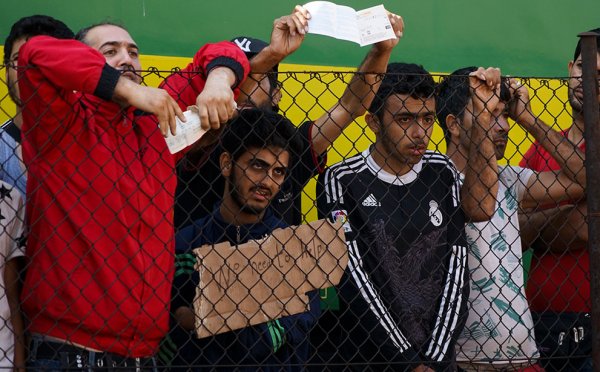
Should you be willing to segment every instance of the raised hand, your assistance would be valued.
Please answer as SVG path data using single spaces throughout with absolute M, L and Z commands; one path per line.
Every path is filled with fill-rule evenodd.
M 479 114 L 484 112 L 491 113 L 494 111 L 500 100 L 501 71 L 497 68 L 486 68 L 481 67 L 469 74 L 469 81 L 473 106 L 474 114 Z
M 526 86 L 522 85 L 521 82 L 513 78 L 509 79 L 510 87 L 511 99 L 508 106 L 509 117 L 519 124 L 528 126 L 532 124 L 536 117 L 532 113 L 530 105 L 530 101 L 529 92 Z
M 393 28 L 394 33 L 397 37 L 394 39 L 390 39 L 379 42 L 374 45 L 374 49 L 375 48 L 381 51 L 391 50 L 398 44 L 403 35 L 404 29 L 404 22 L 401 16 L 388 12 L 388 15 L 390 23 Z
M 305 8 L 300 5 L 296 5 L 292 14 L 278 18 L 274 21 L 270 44 L 270 48 L 282 59 L 289 55 L 299 48 L 304 39 L 305 35 L 308 31 L 308 21 L 310 18 L 310 14 Z
M 234 94 L 231 88 L 235 81 L 235 76 L 233 71 L 226 67 L 219 67 L 210 71 L 204 89 L 198 96 L 196 101 L 197 111 L 200 118 L 201 125 L 204 130 L 219 129 L 221 125 L 227 122 L 233 115 L 237 106 L 234 100 Z

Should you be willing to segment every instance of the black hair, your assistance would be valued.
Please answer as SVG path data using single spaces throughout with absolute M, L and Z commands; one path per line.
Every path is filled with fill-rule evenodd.
M 399 94 L 408 95 L 414 98 L 428 99 L 434 95 L 435 89 L 435 83 L 431 75 L 421 65 L 404 63 L 390 63 L 387 68 L 386 74 L 378 91 L 377 91 L 368 111 L 382 119 L 386 100 L 392 95 Z
M 577 44 L 574 54 L 573 61 L 577 60 L 581 53 L 581 47 L 582 49 L 581 42 L 582 44 L 581 38 L 580 38 Z M 597 49 L 600 54 L 600 28 L 597 28 L 587 31 L 590 32 L 598 34 L 596 38 Z
M 44 15 L 34 15 L 32 16 L 24 17 L 14 23 L 4 43 L 4 56 L 3 61 L 4 65 L 8 65 L 15 41 L 23 38 L 28 39 L 35 36 L 44 35 L 50 36 L 61 39 L 72 39 L 74 36 L 73 31 L 63 22 L 52 17 Z
M 281 115 L 274 112 L 254 108 L 241 110 L 240 114 L 229 123 L 225 128 L 220 139 L 222 150 L 231 154 L 233 160 L 237 159 L 244 153 L 252 148 L 256 148 L 261 149 L 272 146 L 281 148 L 289 152 L 291 158 L 295 158 L 299 154 L 300 148 L 296 127 L 286 118 Z
M 267 77 L 269 81 L 271 90 L 269 93 L 270 95 L 274 92 L 276 88 L 280 87 L 280 83 L 278 81 L 278 73 L 276 69 L 274 69 L 266 73 Z
M 460 68 L 444 78 L 437 88 L 436 103 L 436 111 L 439 124 L 442 129 L 447 143 L 450 143 L 450 135 L 446 121 L 446 117 L 450 114 L 462 119 L 466 108 L 471 97 L 469 79 L 469 74 L 477 70 L 475 66 Z M 508 84 L 508 79 L 502 78 L 500 94 L 500 100 L 507 103 L 510 101 L 510 92 Z
M 118 27 L 128 32 L 127 28 L 122 24 L 120 23 L 107 20 L 106 20 L 87 26 L 79 30 L 75 36 L 76 41 L 77 40 L 85 43 L 85 38 L 86 38 L 89 31 L 97 27 L 108 25 Z

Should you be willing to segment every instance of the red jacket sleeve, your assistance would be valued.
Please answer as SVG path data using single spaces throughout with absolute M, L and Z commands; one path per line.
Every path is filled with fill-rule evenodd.
M 38 36 L 30 39 L 21 49 L 19 55 L 19 66 L 23 67 L 19 78 L 20 87 L 25 83 L 29 83 L 31 87 L 22 93 L 31 94 L 32 89 L 37 90 L 44 85 L 50 84 L 60 89 L 94 94 L 108 101 L 112 96 L 113 91 L 119 77 L 119 72 L 106 64 L 104 56 L 95 50 L 78 41 L 72 40 L 61 40 L 46 36 Z
M 81 125 L 81 120 L 76 120 L 81 115 L 82 108 L 79 103 L 82 93 L 94 94 L 106 100 L 110 99 L 120 75 L 118 71 L 107 65 L 103 56 L 97 51 L 78 41 L 72 40 L 61 40 L 46 36 L 36 36 L 25 43 L 20 50 L 18 64 L 18 78 L 20 97 L 23 102 L 23 130 L 28 142 L 42 151 L 42 146 L 57 141 L 72 125 Z
M 535 169 L 534 161 L 537 157 L 536 155 L 538 151 L 537 145 L 537 141 L 536 143 L 532 143 L 531 145 L 519 163 L 519 166 L 523 168 Z
M 201 93 L 204 88 L 208 74 L 214 67 L 227 67 L 233 70 L 236 76 L 236 84 L 231 88 L 236 88 L 247 76 L 250 70 L 250 66 L 247 58 L 241 49 L 231 42 L 224 41 L 218 43 L 205 45 L 195 55 L 192 62 L 186 68 L 167 77 L 161 85 L 178 103 L 181 109 L 185 111 L 187 107 L 196 103 L 197 96 Z M 238 93 L 237 88 L 234 93 L 237 98 Z

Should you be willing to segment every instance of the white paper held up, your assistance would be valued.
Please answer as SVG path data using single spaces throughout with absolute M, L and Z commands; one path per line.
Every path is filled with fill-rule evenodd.
M 331 2 L 325 1 L 312 1 L 303 6 L 310 12 L 311 18 L 308 22 L 309 29 L 309 33 L 319 34 L 357 43 L 361 46 L 372 44 L 381 41 L 396 38 L 385 8 L 381 5 L 376 6 L 358 11 L 346 6 L 337 5 Z
M 165 139 L 169 149 L 172 154 L 176 153 L 191 145 L 201 138 L 206 132 L 206 131 L 201 128 L 200 117 L 194 112 L 190 110 L 183 112 L 186 119 L 185 123 L 176 117 L 176 134 L 174 137 L 169 130 L 168 135 Z

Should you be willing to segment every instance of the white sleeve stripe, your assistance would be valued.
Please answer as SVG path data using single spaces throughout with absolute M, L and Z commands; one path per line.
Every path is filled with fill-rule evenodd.
M 327 203 L 332 203 L 336 200 L 343 204 L 343 191 L 339 181 L 344 175 L 360 172 L 366 165 L 361 157 L 349 162 L 340 163 L 328 169 L 325 174 L 326 192 L 326 199 Z
M 460 180 L 457 175 L 454 183 L 452 188 L 453 202 L 453 207 L 458 207 L 460 203 Z
M 450 326 L 448 337 L 448 342 L 445 343 L 441 354 L 443 360 L 443 356 L 446 355 L 448 347 L 449 347 L 451 338 L 452 337 L 458 321 L 460 317 L 460 310 L 464 299 L 462 294 L 462 290 L 465 284 L 464 279 L 465 278 L 464 274 L 467 267 L 467 248 L 463 246 L 453 246 L 459 249 L 460 253 L 460 261 L 461 265 L 459 266 L 460 278 L 459 284 L 457 288 L 458 294 L 458 300 L 455 308 L 456 310 L 456 316 L 453 317 L 452 323 Z
M 373 287 L 362 267 L 362 260 L 355 241 L 347 242 L 349 249 L 349 268 L 353 278 L 363 298 L 369 305 L 370 310 L 375 314 L 380 323 L 387 332 L 394 345 L 402 352 L 408 349 L 411 345 L 398 328 Z
M 439 359 L 443 359 L 444 354 L 443 350 L 447 349 L 447 344 L 449 343 L 452 332 L 448 332 L 452 328 L 452 324 L 455 324 L 455 320 L 458 316 L 458 314 L 450 320 L 449 318 L 455 315 L 451 310 L 451 305 L 461 287 L 462 286 L 456 284 L 461 282 L 460 277 L 458 282 L 456 279 L 450 282 L 451 278 L 455 275 L 458 270 L 459 274 L 462 271 L 457 261 L 457 257 L 455 254 L 457 247 L 453 245 L 453 253 L 450 265 L 445 289 L 440 306 L 438 316 L 431 343 L 428 352 L 432 358 Z M 450 298 L 448 295 L 449 289 L 451 291 Z M 433 346 L 436 349 L 432 350 Z
M 464 284 L 464 273 L 466 254 L 466 247 L 461 247 L 453 246 L 453 253 L 447 279 L 448 279 L 440 306 L 437 320 L 430 346 L 427 352 L 433 360 L 442 360 L 446 352 L 459 316 L 460 307 L 462 303 L 462 293 L 461 289 Z M 451 304 L 456 301 L 456 306 L 452 312 Z M 458 249 L 461 257 L 460 262 L 458 256 L 455 254 Z M 450 290 L 452 297 L 447 297 Z M 458 280 L 455 279 L 458 273 Z M 459 264 L 463 261 L 463 265 Z
M 457 208 L 460 203 L 460 177 L 458 172 L 451 162 L 446 156 L 442 154 L 432 153 L 426 153 L 423 159 L 425 163 L 440 164 L 445 165 L 446 168 L 451 171 L 454 177 L 454 183 L 452 187 L 452 194 L 453 206 Z
M 326 190 L 327 202 L 330 203 L 341 198 L 344 193 L 336 187 L 339 182 L 331 182 L 332 178 L 337 181 L 341 179 L 342 175 L 338 175 L 339 172 L 354 168 L 364 162 L 361 157 L 355 157 L 357 158 L 352 158 L 342 163 L 339 163 L 328 169 L 326 176 L 326 181 L 329 186 Z M 336 195 L 337 197 L 332 196 Z
M 349 174 L 355 174 L 359 173 L 364 170 L 367 166 L 367 165 L 363 163 L 359 168 L 345 170 L 338 173 L 336 173 L 337 180 L 335 181 L 338 181 L 343 177 Z M 335 182 L 335 184 L 340 185 L 339 190 L 337 190 L 338 194 L 337 199 L 340 203 L 344 203 L 343 194 L 343 190 L 340 182 Z
M 459 317 L 463 299 L 462 293 L 462 289 L 464 285 L 464 271 L 466 268 L 466 247 L 460 246 L 453 246 L 449 269 L 442 299 L 438 311 L 437 319 L 432 336 L 429 347 L 426 354 L 434 360 L 442 361 L 446 353 Z M 455 301 L 457 305 L 451 307 Z
M 456 280 L 451 280 L 456 270 L 456 257 L 454 253 L 456 247 L 453 247 L 453 252 L 451 258 L 445 285 L 438 311 L 436 324 L 432 333 L 432 337 L 426 354 L 434 360 L 438 360 L 441 352 L 439 342 L 440 341 L 444 342 L 444 339 L 440 340 L 445 333 L 448 322 L 448 317 L 451 316 L 448 305 L 448 301 L 443 301 L 449 299 L 449 290 L 454 298 L 456 290 L 455 286 Z

